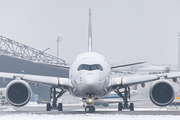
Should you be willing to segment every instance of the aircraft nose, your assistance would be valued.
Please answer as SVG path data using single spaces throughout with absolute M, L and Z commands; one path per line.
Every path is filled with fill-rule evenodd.
M 88 76 L 84 79 L 84 83 L 83 90 L 85 94 L 93 94 L 97 92 L 96 85 L 97 87 L 97 82 L 98 82 L 95 77 L 92 76 Z

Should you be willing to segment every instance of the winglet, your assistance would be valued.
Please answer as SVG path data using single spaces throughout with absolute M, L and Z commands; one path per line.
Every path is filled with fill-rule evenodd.
M 88 47 L 89 51 L 92 51 L 92 31 L 91 18 L 91 8 L 89 6 L 89 19 L 88 32 Z

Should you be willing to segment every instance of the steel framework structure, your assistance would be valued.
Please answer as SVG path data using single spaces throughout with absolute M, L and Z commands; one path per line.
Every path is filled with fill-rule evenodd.
M 29 46 L 23 44 L 12 40 L 8 38 L 1 36 L 0 37 L 0 55 L 6 55 L 15 57 L 27 60 L 34 62 L 47 63 L 49 64 L 64 65 L 66 64 L 65 60 L 62 59 L 49 54 L 44 52 L 46 50 L 42 51 L 38 50 Z

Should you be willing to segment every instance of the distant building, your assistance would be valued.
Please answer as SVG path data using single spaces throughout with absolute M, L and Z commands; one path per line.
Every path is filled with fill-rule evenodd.
M 180 33 L 178 33 L 178 71 L 180 71 Z
M 146 67 L 138 69 L 138 73 L 145 73 L 147 74 L 160 73 L 175 72 L 179 71 L 178 70 L 178 68 L 170 66 L 164 65 L 154 65 L 152 66 Z

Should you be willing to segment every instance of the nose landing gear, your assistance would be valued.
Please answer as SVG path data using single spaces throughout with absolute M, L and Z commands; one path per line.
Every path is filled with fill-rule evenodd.
M 90 96 L 86 104 L 88 105 L 86 107 L 84 103 L 85 108 L 85 112 L 88 113 L 94 113 L 95 112 L 95 108 L 92 104 L 92 100 L 93 101 L 91 96 Z
M 132 103 L 131 102 L 129 106 L 128 103 L 127 97 L 128 99 L 128 96 L 130 100 L 130 91 L 129 87 L 125 86 L 124 97 L 122 94 L 119 90 L 114 91 L 119 95 L 119 96 L 123 98 L 124 104 L 120 103 L 118 103 L 118 111 L 122 111 L 124 109 L 129 109 L 130 111 L 134 111 L 134 104 Z M 128 91 L 127 89 L 128 87 Z
M 85 112 L 88 113 L 94 113 L 95 111 L 95 107 L 93 106 L 86 106 L 85 108 Z

